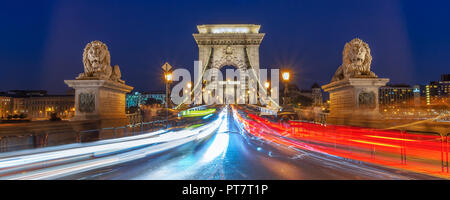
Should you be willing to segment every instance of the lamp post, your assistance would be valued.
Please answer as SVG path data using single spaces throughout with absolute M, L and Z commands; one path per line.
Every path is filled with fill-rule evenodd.
M 167 109 L 169 106 L 170 97 L 169 99 L 170 92 L 169 89 L 170 91 L 170 84 L 172 80 L 172 75 L 170 71 L 165 73 L 166 87 L 166 105 L 165 105 Z
M 268 92 L 269 94 L 268 89 L 270 86 L 270 82 L 266 81 L 264 84 L 264 87 L 266 88 L 267 94 Z
M 191 93 L 192 83 L 190 82 L 187 83 L 187 88 L 188 88 L 187 92 L 190 98 L 189 105 L 191 105 L 193 101 L 192 94 L 191 96 L 192 91 Z
M 286 105 L 287 105 L 288 93 L 288 82 L 290 79 L 290 73 L 287 71 L 283 72 L 282 73 L 282 78 L 285 84 L 284 93 L 284 97 L 283 104 Z
M 167 71 L 165 75 L 166 85 L 166 101 L 165 103 L 166 111 L 167 127 L 168 125 L 168 114 L 169 116 L 168 112 L 170 101 L 170 97 L 169 99 L 170 93 L 170 84 L 172 80 L 172 75 L 170 71 L 168 71 L 168 73 Z
M 269 100 L 270 92 L 269 93 L 270 82 L 268 81 L 267 80 L 264 84 L 264 86 L 266 90 L 267 100 Z M 267 102 L 270 103 L 270 101 Z
M 192 83 L 190 82 L 187 83 L 187 88 L 190 89 L 192 88 Z
M 166 120 L 167 120 L 166 124 L 166 128 L 168 128 L 168 121 L 169 116 L 168 112 L 170 97 L 169 99 L 169 94 L 170 84 L 172 80 L 172 74 L 170 70 L 171 70 L 172 66 L 166 62 L 162 67 L 162 68 L 164 72 L 164 77 L 166 84 L 166 99 L 165 103 L 166 113 Z

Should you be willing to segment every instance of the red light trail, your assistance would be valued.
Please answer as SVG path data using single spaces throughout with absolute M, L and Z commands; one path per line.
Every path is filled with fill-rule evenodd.
M 281 144 L 315 152 L 323 153 L 335 156 L 379 165 L 433 175 L 446 178 L 450 178 L 448 166 L 448 140 L 447 136 L 419 134 L 396 130 L 384 130 L 349 126 L 327 125 L 295 121 L 289 121 L 284 123 L 278 122 L 273 122 L 254 114 L 246 113 L 247 116 L 242 117 L 233 106 L 234 116 L 243 126 L 246 131 L 255 136 L 274 142 Z

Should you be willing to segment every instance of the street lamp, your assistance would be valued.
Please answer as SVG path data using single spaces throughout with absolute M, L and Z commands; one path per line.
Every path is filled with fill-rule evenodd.
M 170 71 L 168 71 L 165 73 L 166 87 L 166 100 L 165 105 L 167 112 L 166 111 L 167 117 L 167 124 L 168 122 L 168 111 L 170 99 L 169 97 L 170 95 L 170 84 L 172 80 L 172 75 Z
M 171 73 L 172 66 L 168 63 L 166 62 L 162 67 L 162 68 L 164 72 L 164 76 L 166 84 L 166 100 L 165 104 L 166 110 L 166 117 L 167 121 L 166 124 L 166 128 L 168 128 L 169 121 L 168 116 L 169 114 L 168 111 L 170 98 L 169 100 L 169 94 L 170 84 L 172 80 L 172 71 Z
M 287 94 L 288 96 L 288 82 L 290 79 L 290 72 L 286 71 L 284 72 L 282 72 L 282 78 L 285 84 L 284 93 L 284 97 L 283 104 L 286 105 L 287 105 L 288 98 Z
M 164 74 L 166 85 L 166 100 L 165 105 L 166 103 L 166 108 L 170 107 L 169 106 L 169 99 L 170 101 L 169 96 L 170 84 L 172 80 L 172 75 L 170 71 L 165 72 L 165 76 Z
M 270 82 L 266 81 L 264 84 L 264 85 L 267 90 L 270 86 Z
M 286 71 L 287 72 L 283 72 L 282 75 L 282 77 L 284 81 L 289 81 L 290 75 L 290 73 Z
M 192 92 L 191 94 L 192 83 L 190 82 L 188 82 L 186 86 L 187 86 L 188 89 L 186 90 L 185 91 L 186 94 L 190 96 L 185 97 L 187 98 L 191 98 L 189 100 L 189 104 L 191 104 L 193 99 Z
M 271 82 L 267 81 L 264 83 L 264 87 L 266 88 L 266 95 L 268 97 L 266 97 L 268 101 L 270 94 L 270 89 L 269 91 L 270 83 Z M 270 106 L 270 102 L 269 100 L 269 104 Z
M 266 88 L 266 93 L 269 97 L 270 94 L 269 93 L 270 82 L 268 81 L 267 81 L 264 83 L 264 87 Z
M 166 72 L 165 78 L 167 82 L 171 82 L 172 80 L 172 75 L 170 71 L 168 72 Z

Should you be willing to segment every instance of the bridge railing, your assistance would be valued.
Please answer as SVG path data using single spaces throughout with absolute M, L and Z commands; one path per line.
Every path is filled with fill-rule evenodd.
M 448 177 L 449 169 L 448 161 L 449 141 L 448 134 L 443 135 L 435 132 L 425 132 L 398 130 L 392 130 L 369 128 L 335 125 L 317 124 L 305 122 L 292 122 L 287 125 L 289 138 L 291 137 L 313 146 L 330 154 L 361 161 L 393 167 L 401 168 L 414 171 L 430 173 L 434 175 L 442 175 Z
M 449 137 L 450 133 L 448 133 L 444 136 L 446 137 L 442 137 L 441 144 L 442 144 L 441 147 L 442 148 L 441 152 L 443 152 L 441 158 L 442 156 L 442 171 L 445 172 L 449 173 L 449 149 L 450 151 Z
M 89 142 L 98 140 L 111 139 L 119 138 L 123 137 L 132 136 L 144 133 L 172 127 L 176 127 L 178 125 L 177 121 L 157 120 L 156 121 L 144 122 L 140 122 L 123 126 L 116 127 L 112 127 L 97 129 L 80 131 L 77 137 L 77 142 Z
M 373 128 L 338 125 L 333 125 L 303 121 L 272 121 L 264 117 L 253 114 L 248 112 L 238 117 L 242 124 L 246 124 L 249 134 L 292 147 L 339 157 L 347 161 L 363 165 L 372 164 L 408 170 L 448 178 L 449 174 L 448 155 L 450 147 L 449 142 L 449 137 L 450 133 L 442 134 L 436 132 L 424 131 L 425 132 Z
M 60 132 L 56 131 L 48 132 L 50 131 L 44 131 L 34 132 L 32 131 L 19 135 L 0 136 L 0 152 L 7 152 L 21 150 L 38 148 L 76 143 L 80 143 L 91 142 L 101 140 L 118 138 L 136 135 L 168 128 L 170 129 L 183 127 L 189 125 L 198 124 L 198 120 L 206 121 L 202 118 L 198 119 L 181 120 L 177 119 L 146 121 L 148 122 L 136 121 L 124 126 L 100 128 L 88 129 L 78 131 L 74 130 L 65 130 Z
M 141 122 L 118 127 L 110 127 L 104 128 L 83 130 L 79 131 L 73 130 L 66 130 L 62 132 L 43 132 L 35 133 L 31 132 L 26 134 L 18 135 L 0 136 L 0 152 L 7 152 L 21 150 L 38 148 L 68 144 L 75 143 L 79 143 L 124 137 L 135 135 L 167 128 L 168 127 L 176 127 L 180 125 L 180 123 L 175 121 L 159 120 L 154 120 L 156 121 Z
M 140 112 L 135 112 L 137 113 L 127 114 L 126 113 L 127 120 L 128 118 L 128 123 L 130 124 L 134 124 L 139 123 L 143 121 L 143 117 Z

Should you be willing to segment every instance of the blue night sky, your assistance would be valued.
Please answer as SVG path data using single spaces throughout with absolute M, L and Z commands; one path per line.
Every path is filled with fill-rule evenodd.
M 438 80 L 441 74 L 450 72 L 450 1 L 397 1 L 393 0 L 359 1 L 259 1 L 255 0 L 199 1 L 120 1 L 116 0 L 100 1 L 18 1 L 1 2 L 0 11 L 0 64 L 2 68 L 0 75 L 0 91 L 15 89 L 44 89 L 54 93 L 64 93 L 68 88 L 62 81 L 66 79 L 73 79 L 83 71 L 82 58 L 82 50 L 87 43 L 94 40 L 101 40 L 107 44 L 111 53 L 111 65 L 118 64 L 121 68 L 123 79 L 138 91 L 163 90 L 160 67 L 166 60 L 175 67 L 192 69 L 194 60 L 198 55 L 196 44 L 192 36 L 198 24 L 235 23 L 261 24 L 261 32 L 267 33 L 260 47 L 260 56 L 261 68 L 278 68 L 287 66 L 295 70 L 294 81 L 302 88 L 309 88 L 315 82 L 326 84 L 341 63 L 343 45 L 357 36 L 370 45 L 373 57 L 372 70 L 381 77 L 391 78 L 391 83 L 425 84 L 432 80 Z

